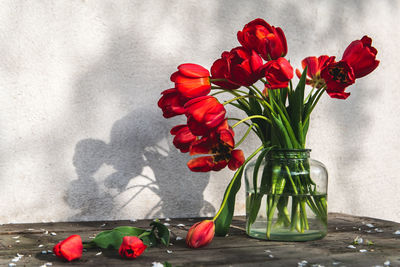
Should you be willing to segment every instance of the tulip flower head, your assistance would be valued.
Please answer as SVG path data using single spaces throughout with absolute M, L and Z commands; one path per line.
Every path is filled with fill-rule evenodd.
M 365 76 L 375 70 L 379 64 L 379 62 L 376 58 L 377 51 L 372 45 L 372 39 L 367 36 L 363 36 L 361 40 L 356 40 L 351 43 L 346 49 L 342 57 L 342 60 L 347 62 L 351 67 L 353 69 L 355 78 L 360 78 Z
M 53 251 L 56 256 L 60 258 L 65 260 L 70 261 L 81 258 L 83 249 L 82 238 L 78 235 L 72 235 L 60 242 L 53 247 Z
M 208 135 L 203 137 L 200 139 L 193 142 L 190 148 L 190 155 L 208 154 L 206 156 L 198 157 L 190 160 L 187 165 L 191 171 L 198 172 L 218 171 L 228 166 L 230 170 L 235 170 L 241 166 L 244 162 L 244 155 L 242 150 L 234 150 L 234 133 L 228 124 L 226 119 L 215 130 Z
M 200 136 L 208 134 L 211 130 L 219 125 L 223 121 L 225 117 L 226 111 L 224 107 L 215 97 L 211 96 L 201 96 L 203 97 L 198 97 L 191 100 L 185 104 L 186 113 L 187 119 L 187 123 L 190 130 L 194 135 Z
M 142 254 L 145 250 L 147 246 L 143 244 L 142 240 L 135 236 L 123 236 L 123 241 L 119 249 L 119 254 L 124 258 L 136 258 Z
M 197 138 L 190 130 L 187 125 L 177 125 L 171 129 L 170 133 L 175 136 L 173 140 L 173 143 L 175 147 L 179 149 L 182 153 L 184 153 L 188 152 L 191 145 Z
M 276 60 L 272 60 L 268 62 L 262 67 L 262 71 L 265 73 L 265 77 L 268 83 L 265 86 L 270 89 L 275 89 L 288 87 L 289 82 L 293 77 L 293 69 L 289 62 L 284 58 L 279 58 Z
M 197 248 L 205 246 L 212 242 L 215 232 L 215 226 L 214 221 L 210 220 L 204 220 L 204 221 L 194 224 L 189 230 L 186 237 L 186 243 L 188 247 L 193 248 Z
M 327 86 L 326 91 L 331 98 L 346 99 L 351 93 L 344 92 L 346 87 L 354 83 L 355 79 L 353 69 L 349 66 L 347 62 L 342 60 L 336 63 L 332 63 L 322 70 L 321 76 L 325 81 Z
M 243 47 L 238 47 L 233 49 L 229 52 L 226 51 L 222 53 L 221 58 L 215 61 L 211 69 L 211 72 L 214 78 L 224 78 L 228 80 L 227 82 L 212 82 L 221 86 L 228 86 L 228 89 L 235 89 L 241 86 L 247 86 L 251 85 L 261 78 L 262 76 L 259 71 L 263 64 L 261 57 L 253 50 L 249 50 Z
M 189 99 L 186 98 L 181 95 L 177 89 L 173 88 L 166 90 L 162 92 L 162 96 L 158 102 L 158 106 L 162 109 L 164 118 L 169 118 L 173 117 L 177 115 L 180 115 L 185 113 L 184 105 Z
M 207 95 L 211 91 L 210 75 L 209 71 L 201 66 L 196 64 L 186 63 L 178 66 L 178 71 L 172 74 L 170 80 L 175 83 L 175 87 L 180 93 L 184 97 L 190 99 L 201 96 Z
M 325 86 L 325 82 L 321 77 L 321 71 L 326 67 L 335 61 L 335 57 L 330 57 L 326 55 L 323 55 L 318 57 L 307 57 L 302 60 L 302 66 L 304 70 L 307 66 L 307 76 L 311 79 L 307 79 L 306 82 L 307 84 L 311 85 L 316 88 L 321 88 Z M 300 70 L 296 69 L 296 74 L 300 79 L 301 75 L 301 74 Z
M 237 35 L 238 40 L 243 47 L 254 50 L 265 60 L 274 60 L 280 57 L 284 57 L 287 53 L 287 44 L 285 36 L 281 28 L 276 28 L 267 23 L 265 20 L 259 18 L 250 22 L 244 26 L 243 30 L 238 32 Z

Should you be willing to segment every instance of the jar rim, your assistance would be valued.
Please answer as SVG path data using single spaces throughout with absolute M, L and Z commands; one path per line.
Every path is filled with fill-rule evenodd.
M 311 149 L 306 148 L 298 149 L 281 148 L 275 148 L 271 149 L 271 151 L 278 152 L 297 152 L 295 153 L 304 152 L 311 152 Z

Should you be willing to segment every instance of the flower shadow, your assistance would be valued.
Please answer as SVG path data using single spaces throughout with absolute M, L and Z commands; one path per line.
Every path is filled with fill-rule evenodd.
M 209 174 L 194 174 L 189 171 L 185 163 L 187 157 L 179 153 L 170 143 L 168 130 L 169 126 L 161 116 L 157 116 L 155 108 L 138 108 L 114 123 L 111 130 L 109 142 L 96 139 L 83 139 L 76 144 L 73 162 L 78 178 L 71 183 L 67 195 L 66 200 L 70 207 L 80 211 L 69 219 L 74 220 L 125 219 L 142 218 L 197 216 L 215 212 L 213 206 L 203 199 L 203 192 L 209 181 Z

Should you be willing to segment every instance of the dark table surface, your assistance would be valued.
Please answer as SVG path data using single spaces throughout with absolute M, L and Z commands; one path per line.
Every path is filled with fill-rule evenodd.
M 73 234 L 79 234 L 84 241 L 89 241 L 99 232 L 119 226 L 126 225 L 149 228 L 150 220 L 130 221 L 63 222 L 59 223 L 7 224 L 0 226 L 0 266 L 66 266 L 152 266 L 153 262 L 168 262 L 174 266 L 316 266 L 400 266 L 400 224 L 393 222 L 370 218 L 331 213 L 328 220 L 329 224 L 329 231 L 327 236 L 321 240 L 302 242 L 285 242 L 263 241 L 247 237 L 244 230 L 245 218 L 240 216 L 234 218 L 229 235 L 225 237 L 215 237 L 212 243 L 206 247 L 198 249 L 190 249 L 186 247 L 184 238 L 190 226 L 202 218 L 161 220 L 171 230 L 171 244 L 168 248 L 160 247 L 150 248 L 138 258 L 133 260 L 127 260 L 121 259 L 117 251 L 112 250 L 90 249 L 84 252 L 81 259 L 68 263 L 56 258 L 51 251 L 54 245 L 58 242 Z M 354 245 L 353 241 L 357 238 L 362 238 L 362 243 Z

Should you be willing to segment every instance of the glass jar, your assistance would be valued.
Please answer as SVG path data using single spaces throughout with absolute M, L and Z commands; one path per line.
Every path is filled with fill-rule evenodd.
M 246 167 L 245 172 L 246 194 L 246 231 L 249 236 L 260 239 L 284 241 L 305 241 L 323 238 L 327 233 L 327 192 L 328 176 L 326 168 L 322 163 L 310 158 L 310 149 L 280 149 L 270 151 L 263 160 L 250 162 Z

